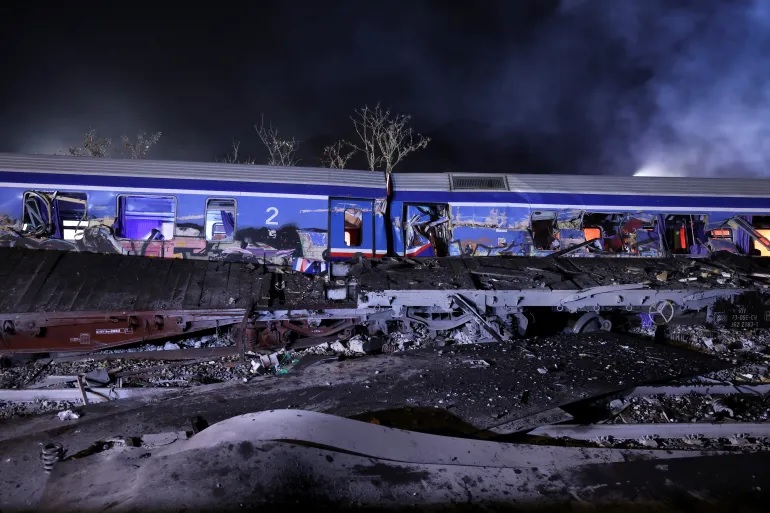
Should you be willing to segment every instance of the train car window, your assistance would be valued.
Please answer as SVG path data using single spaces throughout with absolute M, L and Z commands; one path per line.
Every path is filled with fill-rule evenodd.
M 770 238 L 770 216 L 752 216 L 750 221 L 753 228 L 755 228 L 763 237 Z M 761 244 L 752 238 L 749 243 L 752 254 L 760 256 L 770 256 L 770 251 L 768 250 Z
M 533 241 L 535 248 L 541 250 L 549 250 L 554 249 L 557 212 L 553 211 L 536 211 L 531 214 L 530 223 Z
M 81 238 L 87 225 L 87 194 L 75 192 L 26 191 L 23 198 L 22 232 L 27 235 L 46 236 L 66 240 L 74 241 Z
M 621 221 L 623 214 L 613 213 L 607 213 L 585 212 L 583 219 L 583 229 L 587 240 L 595 238 L 599 237 L 598 244 L 603 251 L 616 252 L 622 252 L 624 249 L 623 241 L 621 235 Z
M 354 247 L 361 246 L 363 238 L 363 222 L 362 224 L 363 213 L 361 209 L 353 208 L 347 208 L 344 212 L 344 234 L 346 246 Z
M 705 216 L 699 215 L 669 215 L 665 217 L 665 238 L 669 251 L 675 254 L 689 254 L 691 246 L 705 243 L 706 235 L 704 231 L 705 223 Z
M 620 221 L 620 229 L 619 233 L 622 240 L 623 247 L 623 251 L 634 254 L 656 252 L 660 251 L 660 243 L 655 229 L 656 221 L 655 215 L 645 213 L 637 212 L 625 214 Z
M 236 216 L 236 202 L 232 199 L 208 199 L 206 203 L 206 227 L 205 225 L 206 240 L 213 241 L 230 241 L 234 240 Z
M 116 232 L 119 237 L 136 240 L 173 240 L 176 215 L 176 198 L 172 196 L 149 196 L 129 195 L 118 197 L 118 218 L 116 222 Z

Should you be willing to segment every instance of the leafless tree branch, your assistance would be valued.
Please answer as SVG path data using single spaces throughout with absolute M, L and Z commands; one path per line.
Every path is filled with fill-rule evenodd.
M 296 166 L 300 160 L 296 156 L 296 152 L 301 142 L 292 139 L 285 139 L 280 136 L 278 130 L 270 124 L 266 126 L 262 115 L 260 124 L 255 124 L 254 127 L 258 135 L 269 153 L 269 160 L 267 164 L 277 166 Z
M 98 137 L 95 129 L 89 129 L 84 136 L 83 142 L 83 146 L 70 147 L 68 150 L 68 154 L 72 156 L 87 156 L 101 158 L 109 157 L 109 154 L 112 143 L 111 139 Z
M 373 171 L 377 169 L 381 160 L 378 150 L 377 141 L 379 132 L 382 130 L 382 126 L 389 112 L 385 114 L 378 103 L 374 109 L 364 106 L 363 108 L 355 110 L 351 118 L 362 145 L 354 145 L 355 149 L 362 152 L 366 157 L 369 169 Z
M 415 151 L 426 147 L 431 139 L 414 132 L 409 124 L 412 116 L 400 114 L 394 114 L 388 109 L 383 109 L 379 103 L 373 108 L 366 106 L 355 111 L 351 118 L 353 122 L 361 143 L 353 147 L 365 154 L 370 170 L 382 169 L 389 184 L 392 171 L 407 155 Z
M 223 160 L 221 160 L 225 163 L 239 164 L 255 164 L 255 159 L 252 157 L 247 157 L 241 161 L 239 153 L 240 141 L 234 139 L 232 143 L 232 148 L 230 152 L 226 154 Z
M 160 131 L 149 135 L 143 132 L 138 134 L 135 141 L 132 141 L 128 136 L 123 135 L 121 139 L 125 148 L 128 153 L 130 159 L 144 159 L 152 148 L 159 140 L 162 134 Z
M 357 151 L 353 144 L 345 140 L 340 140 L 335 143 L 324 148 L 321 160 L 324 166 L 329 168 L 344 169 L 350 159 Z
M 430 138 L 414 133 L 412 128 L 408 124 L 412 117 L 408 115 L 397 114 L 392 117 L 389 117 L 384 124 L 383 128 L 378 134 L 377 141 L 377 145 L 381 154 L 381 162 L 384 170 L 388 176 L 404 157 L 417 150 L 425 148 L 430 141 Z

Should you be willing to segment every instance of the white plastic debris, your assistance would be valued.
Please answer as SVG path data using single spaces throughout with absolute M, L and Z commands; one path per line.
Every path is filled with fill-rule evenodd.
M 364 347 L 364 339 L 359 335 L 357 335 L 348 340 L 348 348 L 351 352 L 365 354 Z
M 539 373 L 543 375 L 547 373 L 548 372 L 546 368 L 539 368 L 537 369 L 538 373 Z
M 490 367 L 490 363 L 489 362 L 485 360 L 480 359 L 478 360 L 466 360 L 462 363 L 468 364 L 471 368 L 485 368 Z
M 334 342 L 330 344 L 330 349 L 335 352 L 342 353 L 346 351 L 346 349 L 344 345 L 339 341 Z
M 182 348 L 178 345 L 178 344 L 170 342 L 166 342 L 164 345 L 163 350 L 178 350 Z
M 273 353 L 269 355 L 260 355 L 260 365 L 266 369 L 272 368 L 276 368 L 280 366 L 280 363 L 278 357 L 278 353 Z
M 64 411 L 58 412 L 57 416 L 61 421 L 74 420 L 79 419 L 80 415 L 70 410 L 66 410 Z

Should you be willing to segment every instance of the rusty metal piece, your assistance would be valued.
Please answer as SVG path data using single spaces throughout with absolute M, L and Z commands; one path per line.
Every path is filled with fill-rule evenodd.
M 314 321 L 305 319 L 297 320 L 271 321 L 266 323 L 264 329 L 260 330 L 257 348 L 268 349 L 289 344 L 299 339 L 307 340 L 312 339 L 324 339 L 339 334 L 345 338 L 351 337 L 357 319 L 329 319 Z
M 258 331 L 255 322 L 251 321 L 246 323 L 243 333 L 243 338 L 244 346 L 250 348 L 248 349 L 252 351 L 256 350 L 258 339 Z
M 249 349 L 254 349 L 250 343 L 246 340 L 247 334 L 247 327 L 250 322 L 250 316 L 255 303 L 253 301 L 246 310 L 244 314 L 241 322 L 235 333 L 236 346 L 237 346 L 241 362 L 245 362 L 245 352 L 248 344 Z
M 2 327 L 0 343 L 0 354 L 55 352 L 88 352 L 196 332 L 201 330 L 224 327 L 240 322 L 245 314 L 244 309 L 208 310 L 129 312 L 59 312 L 18 314 L 5 314 L 0 319 Z

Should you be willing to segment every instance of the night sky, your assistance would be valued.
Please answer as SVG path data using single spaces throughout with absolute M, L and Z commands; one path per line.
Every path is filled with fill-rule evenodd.
M 266 161 L 253 127 L 262 112 L 284 135 L 302 140 L 301 165 L 318 165 L 322 147 L 340 137 L 355 137 L 349 117 L 354 108 L 377 102 L 413 116 L 414 129 L 434 138 L 426 150 L 408 157 L 397 170 L 628 174 L 639 171 L 709 175 L 769 174 L 770 142 L 770 0 L 630 0 L 376 1 L 280 1 L 252 2 L 260 7 L 233 7 L 222 1 L 201 9 L 184 4 L 121 2 L 77 3 L 55 9 L 28 2 L 5 8 L 0 19 L 3 62 L 0 84 L 0 151 L 51 154 L 78 143 L 89 127 L 117 141 L 122 133 L 162 131 L 163 136 L 150 158 L 211 161 L 224 157 L 233 139 L 242 140 L 241 151 Z

